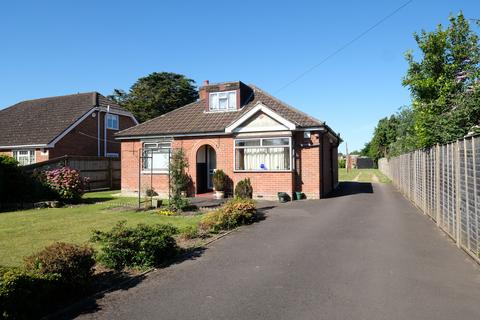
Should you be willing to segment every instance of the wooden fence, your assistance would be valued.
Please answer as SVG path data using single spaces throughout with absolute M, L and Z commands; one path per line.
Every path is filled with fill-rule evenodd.
M 419 150 L 393 158 L 379 160 L 379 169 L 392 180 L 395 186 L 410 200 L 427 215 L 462 248 L 480 262 L 480 136 L 472 136 L 444 145 L 438 145 L 429 149 Z
M 64 156 L 61 157 L 23 167 L 26 172 L 32 172 L 35 170 L 46 170 L 66 166 L 78 170 L 81 176 L 89 178 L 88 190 L 111 189 L 120 189 L 120 184 L 121 172 L 120 159 L 116 158 L 97 157 L 79 156 Z

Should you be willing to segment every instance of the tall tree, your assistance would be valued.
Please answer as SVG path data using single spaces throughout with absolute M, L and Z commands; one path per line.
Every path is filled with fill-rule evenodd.
M 413 100 L 412 104 L 415 118 L 415 131 L 417 138 L 417 147 L 425 147 L 451 139 L 456 135 L 444 135 L 445 125 L 450 126 L 455 124 L 445 122 L 448 113 L 455 112 L 455 106 L 454 102 L 458 96 L 470 90 L 478 80 L 480 72 L 480 49 L 478 35 L 473 32 L 468 22 L 461 12 L 456 16 L 450 16 L 450 25 L 445 30 L 440 24 L 434 32 L 423 31 L 419 34 L 413 34 L 422 54 L 420 62 L 415 60 L 411 51 L 406 53 L 406 58 L 409 64 L 407 73 L 403 80 L 403 85 L 409 87 Z
M 135 84 L 133 84 L 128 93 L 116 88 L 113 94 L 109 97 L 133 113 L 140 122 L 143 122 L 161 115 L 195 101 L 198 97 L 198 93 L 194 81 L 180 74 L 165 72 L 155 72 L 145 77 L 139 78 Z
M 389 118 L 387 117 L 380 120 L 379 121 L 374 131 L 373 139 L 365 147 L 364 152 L 368 152 L 368 155 L 376 161 L 380 158 L 384 157 L 388 157 L 390 154 L 390 147 L 396 140 L 397 134 L 398 120 L 394 114 Z

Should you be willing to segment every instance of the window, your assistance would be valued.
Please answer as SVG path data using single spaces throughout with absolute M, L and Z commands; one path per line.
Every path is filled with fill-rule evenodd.
M 107 129 L 119 130 L 119 119 L 118 115 L 111 114 L 107 114 Z
M 209 94 L 209 107 L 210 111 L 231 111 L 237 109 L 237 104 L 236 91 L 228 91 L 226 92 L 217 92 Z
M 170 142 L 160 142 L 158 143 L 144 143 L 143 148 L 143 171 L 168 171 L 170 159 L 171 147 Z
M 107 152 L 106 157 L 118 158 L 119 156 L 119 154 L 117 153 L 108 153 Z
M 18 161 L 20 165 L 27 165 L 35 163 L 35 150 L 14 150 L 13 153 L 13 157 Z
M 240 171 L 289 171 L 291 168 L 291 138 L 271 138 L 235 140 L 235 170 Z

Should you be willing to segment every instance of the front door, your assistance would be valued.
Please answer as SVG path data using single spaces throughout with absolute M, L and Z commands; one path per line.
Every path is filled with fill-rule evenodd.
M 216 167 L 216 155 L 215 150 L 211 147 L 207 145 L 207 158 L 208 178 L 208 188 L 209 190 L 213 190 L 213 177 Z
M 204 145 L 198 149 L 197 154 L 197 162 L 196 166 L 197 172 L 196 178 L 197 192 L 199 194 L 211 191 L 213 190 L 213 175 L 215 171 L 216 167 L 216 155 L 215 151 L 210 145 Z

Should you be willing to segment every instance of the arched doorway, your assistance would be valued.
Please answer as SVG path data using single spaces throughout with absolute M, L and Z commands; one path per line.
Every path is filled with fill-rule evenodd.
M 209 145 L 203 145 L 197 150 L 196 161 L 196 194 L 206 193 L 213 190 L 213 174 L 216 167 L 216 153 L 213 147 Z

